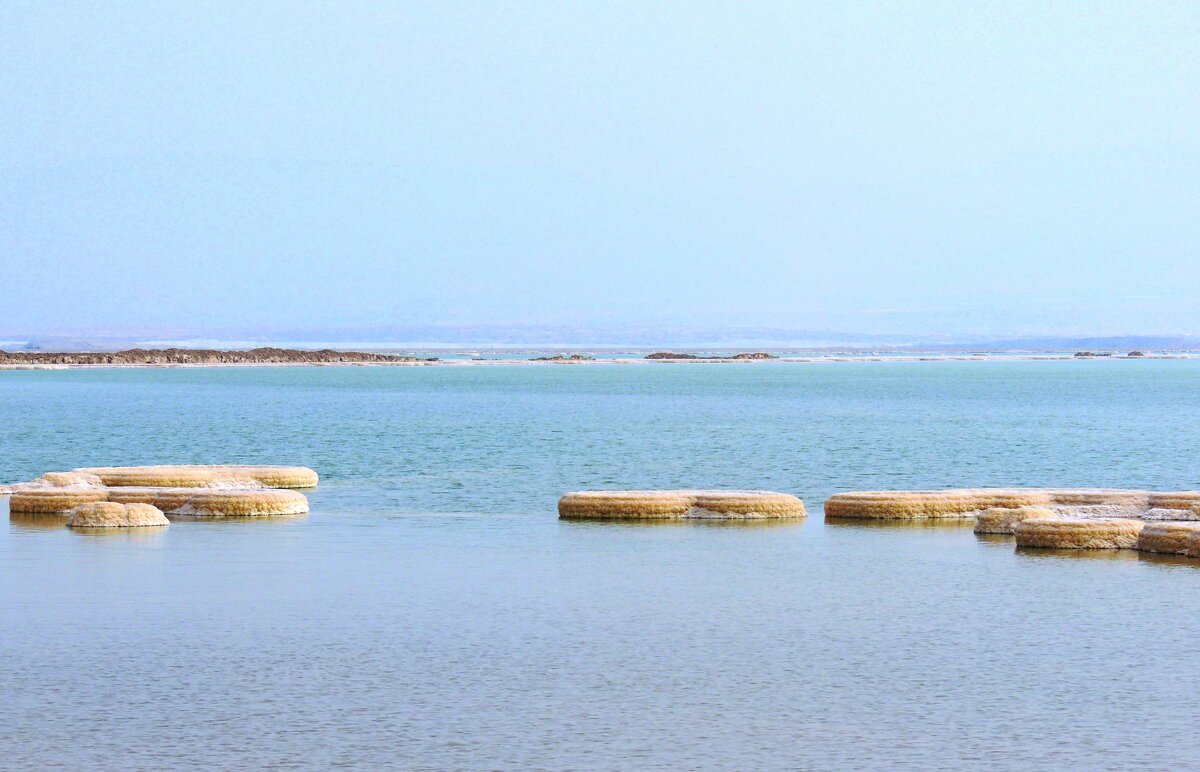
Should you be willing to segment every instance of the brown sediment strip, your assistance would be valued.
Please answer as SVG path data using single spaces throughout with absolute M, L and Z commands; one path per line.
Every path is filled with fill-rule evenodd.
M 176 487 L 191 488 L 233 486 L 278 488 L 282 489 L 315 487 L 319 480 L 317 473 L 310 468 L 290 466 L 235 465 L 160 465 L 156 466 L 108 467 L 78 468 L 73 472 L 96 475 L 104 485 L 112 487 Z
M 1027 519 L 1042 518 L 1051 518 L 1057 516 L 1054 511 L 1045 507 L 1018 507 L 1016 508 L 990 508 L 979 513 L 976 517 L 976 524 L 974 529 L 975 533 L 1012 534 L 1015 525 Z
M 590 491 L 566 493 L 558 503 L 559 516 L 563 519 L 670 520 L 699 519 L 767 519 L 802 518 L 807 514 L 801 500 L 789 494 L 761 491 L 727 491 L 668 490 L 664 491 Z
M 1139 536 L 1137 547 L 1140 551 L 1170 554 L 1187 554 L 1190 539 L 1196 534 L 1200 532 L 1200 523 L 1192 522 L 1153 522 L 1145 525 Z
M 10 512 L 30 514 L 64 514 L 77 507 L 89 503 L 108 500 L 108 489 L 93 487 L 90 488 L 19 487 L 13 492 L 9 505 Z
M 1121 519 L 1101 519 L 1085 520 L 1065 518 L 1035 518 L 1020 522 L 1014 529 L 1017 546 L 1024 547 L 1067 549 L 1132 549 L 1137 547 L 1139 535 L 1145 524 L 1141 521 Z
M 1150 494 L 1148 504 L 1153 514 L 1167 520 L 1200 520 L 1200 492 L 1194 491 L 1180 491 L 1178 492 L 1156 492 Z
M 971 517 L 980 511 L 992 508 L 1014 508 L 1034 506 L 1049 506 L 1053 501 L 1046 491 L 1034 489 L 963 489 L 938 491 L 870 491 L 835 494 L 825 502 L 825 515 L 837 518 L 904 519 Z
M 72 510 L 66 522 L 67 526 L 77 528 L 158 527 L 169 525 L 169 521 L 160 510 L 150 505 L 137 503 L 123 504 L 105 501 L 98 501 L 81 505 Z

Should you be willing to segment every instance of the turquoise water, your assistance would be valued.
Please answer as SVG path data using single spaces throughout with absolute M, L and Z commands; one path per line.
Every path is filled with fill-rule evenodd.
M 308 464 L 324 476 L 307 517 L 259 522 L 179 522 L 158 533 L 88 535 L 12 518 L 0 535 L 0 767 L 382 766 L 429 768 L 1030 768 L 1168 768 L 1200 763 L 1200 698 L 1193 687 L 1200 672 L 1200 562 L 1136 555 L 1017 552 L 1007 538 L 977 538 L 967 527 L 876 527 L 823 524 L 819 504 L 838 490 L 993 485 L 1200 488 L 1200 361 L 1004 361 L 750 365 L 212 369 L 0 372 L 0 482 L 83 465 L 238 462 Z M 769 526 L 627 525 L 558 522 L 553 507 L 562 491 L 594 487 L 753 487 L 797 493 L 813 513 L 805 523 Z

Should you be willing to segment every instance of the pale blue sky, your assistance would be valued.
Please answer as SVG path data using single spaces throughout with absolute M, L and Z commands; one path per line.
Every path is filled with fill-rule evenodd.
M 1200 5 L 1193 3 L 269 3 L 8 3 L 0 5 L 0 257 L 3 272 L 0 333 L 139 330 L 341 330 L 434 324 L 749 326 L 948 335 L 1200 333 Z

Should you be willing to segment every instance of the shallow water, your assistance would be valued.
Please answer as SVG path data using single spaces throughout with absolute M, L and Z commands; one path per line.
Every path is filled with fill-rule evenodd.
M 252 522 L 177 522 L 168 529 L 99 535 L 70 532 L 56 523 L 10 518 L 0 539 L 0 767 L 332 766 L 603 768 L 756 767 L 1167 768 L 1199 763 L 1200 561 L 1111 553 L 1018 552 L 1006 537 L 976 537 L 968 527 L 823 523 L 819 503 L 838 490 L 999 485 L 1200 489 L 1200 361 L 1081 361 L 440 368 L 323 368 L 0 372 L 0 483 L 76 466 L 168 462 L 294 463 L 315 466 L 324 476 L 307 517 Z M 632 525 L 558 522 L 553 507 L 561 491 L 594 487 L 750 487 L 796 492 L 813 512 L 807 523 L 775 525 Z

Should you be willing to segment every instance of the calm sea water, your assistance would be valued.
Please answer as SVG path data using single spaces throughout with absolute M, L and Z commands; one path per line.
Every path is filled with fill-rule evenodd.
M 16 768 L 328 767 L 497 768 L 1172 768 L 1200 766 L 1200 561 L 1109 554 L 1017 553 L 1008 538 L 977 538 L 968 528 L 825 525 L 819 505 L 832 492 L 851 489 L 1002 485 L 1200 488 L 1200 361 L 994 362 L 0 372 L 0 482 L 83 465 L 240 462 L 305 464 L 323 474 L 308 517 L 255 522 L 179 523 L 155 533 L 81 534 L 13 517 L 0 530 L 0 766 Z M 556 521 L 555 499 L 570 488 L 685 487 L 774 488 L 804 497 L 813 515 L 803 524 L 759 526 L 585 524 Z

